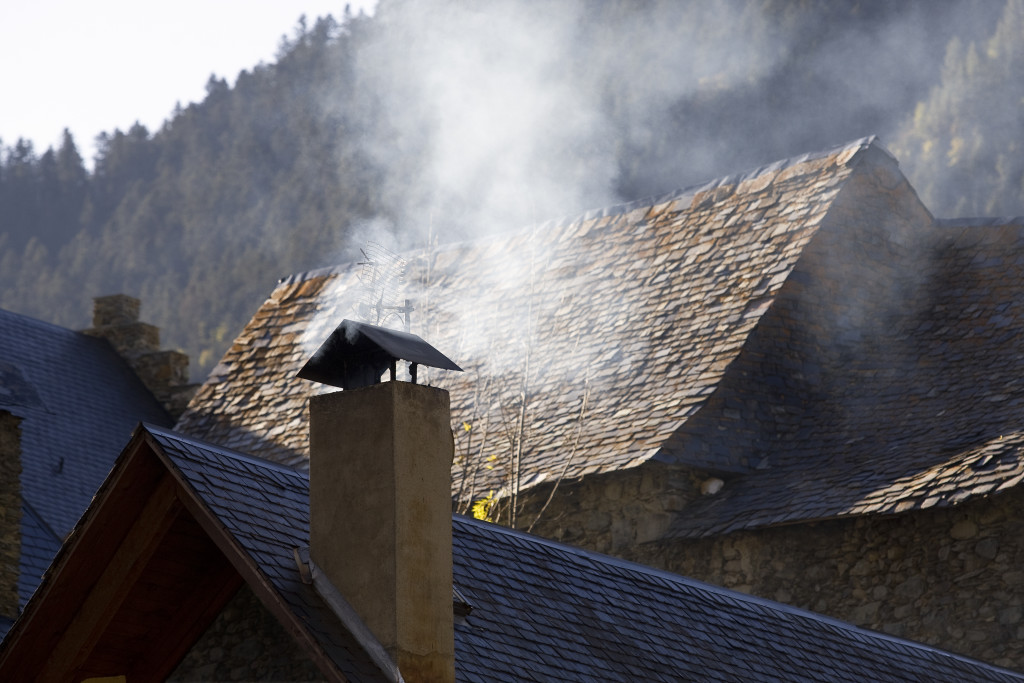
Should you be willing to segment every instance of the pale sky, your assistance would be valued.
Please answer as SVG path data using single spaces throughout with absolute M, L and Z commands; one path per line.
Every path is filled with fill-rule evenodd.
M 310 29 L 318 16 L 330 14 L 340 20 L 346 0 L 178 0 L 169 3 L 150 0 L 0 0 L 0 139 L 5 147 L 12 146 L 19 137 L 32 139 L 37 156 L 59 143 L 64 127 L 69 128 L 88 166 L 92 167 L 93 140 L 101 131 L 128 130 L 137 120 L 154 133 L 171 114 L 178 101 L 184 106 L 204 98 L 206 82 L 212 73 L 233 85 L 240 70 L 273 61 L 282 35 L 292 35 L 300 16 L 305 14 Z M 360 7 L 371 13 L 377 0 L 354 0 L 349 3 L 356 14 Z

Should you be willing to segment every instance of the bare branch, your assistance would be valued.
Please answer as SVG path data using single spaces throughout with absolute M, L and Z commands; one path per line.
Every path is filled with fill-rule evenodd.
M 581 436 L 590 391 L 589 378 L 589 367 L 588 372 L 585 378 L 583 395 L 582 396 L 580 412 L 577 419 L 577 429 L 575 438 L 569 456 L 563 466 L 545 502 L 526 531 L 531 532 L 535 525 L 541 518 L 551 502 L 558 488 L 574 458 L 577 452 Z

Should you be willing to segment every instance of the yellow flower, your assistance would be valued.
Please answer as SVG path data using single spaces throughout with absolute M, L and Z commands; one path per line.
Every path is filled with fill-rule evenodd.
M 488 493 L 486 497 L 479 499 L 472 504 L 472 514 L 475 519 L 488 521 L 490 516 L 492 506 L 494 501 L 493 498 L 493 490 Z

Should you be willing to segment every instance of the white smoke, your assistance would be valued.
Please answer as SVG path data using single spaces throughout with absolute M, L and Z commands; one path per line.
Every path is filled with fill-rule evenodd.
M 606 32 L 582 34 L 581 26 L 602 6 L 580 1 L 539 4 L 509 1 L 461 2 L 384 2 L 374 18 L 378 25 L 356 53 L 356 92 L 330 93 L 325 99 L 327 106 L 352 108 L 353 99 L 373 90 L 364 113 L 383 134 L 366 135 L 365 152 L 386 174 L 379 189 L 403 244 L 421 244 L 429 228 L 448 241 L 536 223 L 621 201 L 616 188 L 623 145 L 656 140 L 668 130 L 672 104 L 702 88 L 725 88 L 767 72 L 784 53 L 767 33 L 768 22 L 741 2 L 712 2 L 631 14 L 631 26 L 609 25 Z

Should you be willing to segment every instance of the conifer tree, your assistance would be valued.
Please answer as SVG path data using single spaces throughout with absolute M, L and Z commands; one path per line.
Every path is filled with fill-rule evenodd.
M 980 44 L 964 43 L 955 38 L 949 42 L 940 82 L 916 109 L 900 131 L 892 146 L 925 203 L 938 215 L 951 216 L 1019 215 L 1024 209 L 1024 80 L 1020 76 L 1024 71 L 1024 0 L 1007 0 L 1001 17 L 991 36 Z

